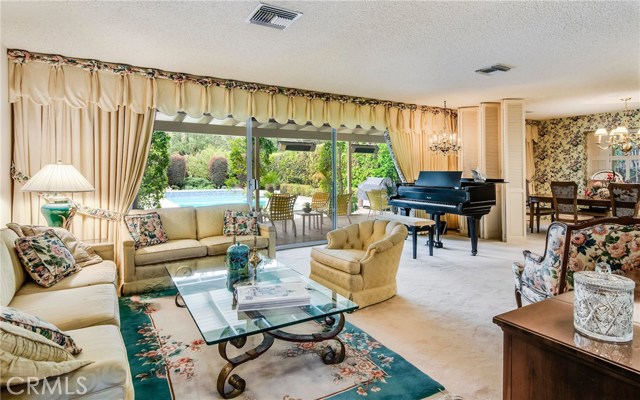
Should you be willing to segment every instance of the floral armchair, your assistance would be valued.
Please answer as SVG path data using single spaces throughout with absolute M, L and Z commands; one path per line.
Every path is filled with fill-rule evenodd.
M 513 267 L 515 278 L 515 296 L 518 307 L 522 307 L 522 298 L 528 303 L 534 303 L 565 292 L 573 290 L 573 273 L 579 271 L 595 270 L 595 263 L 602 261 L 609 264 L 613 273 L 630 276 L 632 271 L 640 269 L 640 219 L 628 217 L 600 219 L 577 225 L 569 225 L 559 222 L 552 223 L 548 230 L 544 255 L 540 256 L 529 251 L 524 251 L 525 263 L 514 262 Z

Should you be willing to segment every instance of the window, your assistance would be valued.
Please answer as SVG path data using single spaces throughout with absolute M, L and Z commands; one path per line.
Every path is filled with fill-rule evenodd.
M 627 154 L 618 149 L 608 148 L 610 149 L 600 149 L 597 144 L 595 135 L 589 133 L 588 140 L 588 177 L 600 170 L 613 170 L 622 176 L 625 182 L 632 183 L 640 183 L 640 150 L 636 147 Z

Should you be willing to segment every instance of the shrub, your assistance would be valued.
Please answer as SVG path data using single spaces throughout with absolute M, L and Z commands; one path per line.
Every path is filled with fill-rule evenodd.
M 232 176 L 225 180 L 224 185 L 227 189 L 231 189 L 240 187 L 240 185 L 238 179 L 234 176 Z
M 209 171 L 209 178 L 211 182 L 215 188 L 220 188 L 224 186 L 228 171 L 228 160 L 224 157 L 219 156 L 215 156 L 210 159 L 209 164 L 208 173 Z
M 170 158 L 169 166 L 167 172 L 168 180 L 168 184 L 172 187 L 179 187 L 183 186 L 186 175 L 186 157 L 182 155 L 178 154 L 173 154 Z
M 280 186 L 281 193 L 285 193 L 292 194 L 305 197 L 311 197 L 314 193 L 320 190 L 310 185 L 294 184 L 282 183 Z
M 183 189 L 186 190 L 210 189 L 214 188 L 209 180 L 204 178 L 193 177 L 189 177 L 185 179 Z
M 214 147 L 210 146 L 197 153 L 188 155 L 186 159 L 187 167 L 187 175 L 191 177 L 196 177 L 205 179 L 209 179 L 209 163 L 212 157 L 221 155 Z

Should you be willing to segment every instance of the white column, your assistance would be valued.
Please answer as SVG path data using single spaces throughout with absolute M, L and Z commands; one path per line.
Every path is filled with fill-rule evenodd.
M 502 166 L 502 142 L 500 132 L 500 127 L 501 123 L 500 116 L 501 110 L 500 103 L 481 103 L 480 108 L 480 129 L 481 147 L 480 164 L 481 172 L 488 178 L 504 178 Z M 504 190 L 503 184 L 496 184 L 496 204 L 486 216 L 482 218 L 480 226 L 480 238 L 502 240 L 502 193 Z
M 503 240 L 508 242 L 526 239 L 525 207 L 526 199 L 526 175 L 525 128 L 524 101 L 520 99 L 503 99 L 502 104 L 502 131 L 504 176 L 507 182 L 504 195 L 503 222 Z

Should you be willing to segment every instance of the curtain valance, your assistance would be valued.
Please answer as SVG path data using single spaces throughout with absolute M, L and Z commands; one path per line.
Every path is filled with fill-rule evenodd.
M 206 113 L 220 119 L 232 116 L 239 121 L 251 116 L 260 122 L 266 122 L 271 118 L 282 124 L 292 120 L 298 124 L 305 124 L 309 122 L 318 127 L 326 123 L 333 127 L 374 127 L 380 130 L 388 129 L 390 133 L 433 133 L 427 130 L 434 115 L 455 118 L 455 110 L 445 110 L 440 108 L 339 95 L 185 74 L 84 59 L 79 59 L 29 52 L 21 50 L 9 50 L 10 102 L 15 102 L 24 97 L 39 105 L 47 105 L 59 99 L 74 108 L 84 108 L 93 103 L 105 111 L 112 112 L 124 105 L 135 113 L 144 114 L 148 108 L 155 108 L 166 115 L 173 115 L 182 110 L 192 117 L 199 117 Z

